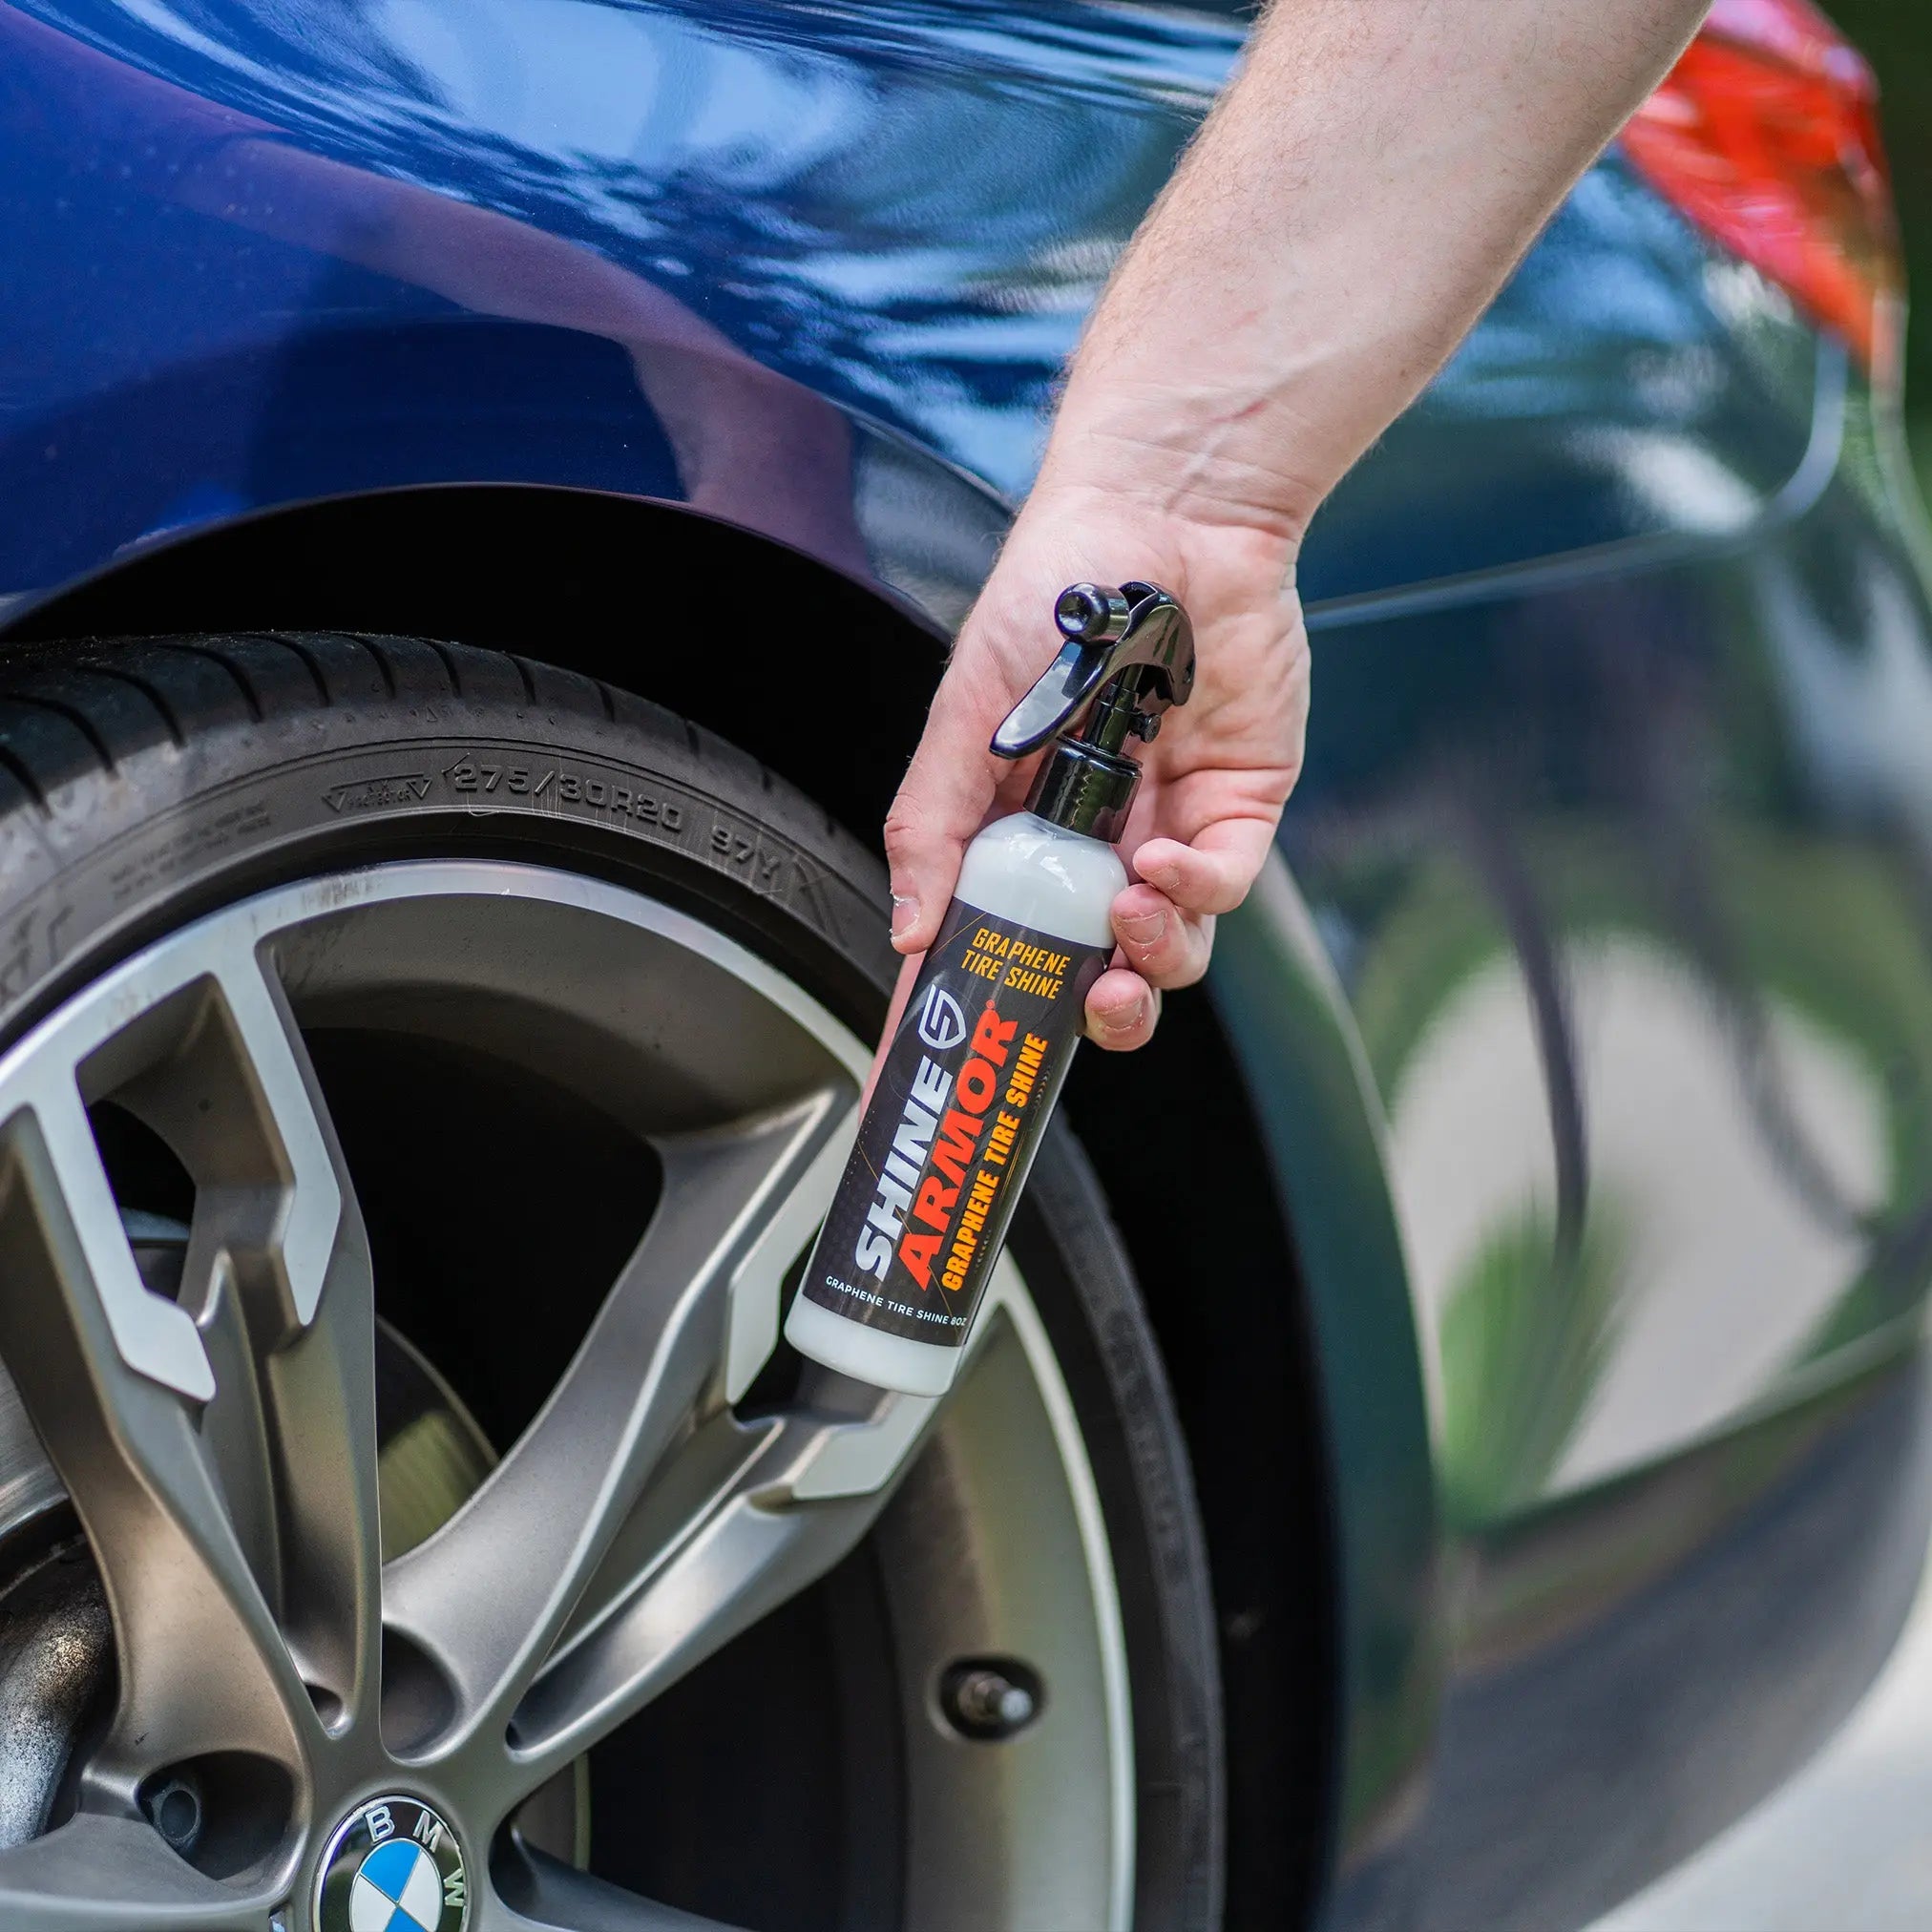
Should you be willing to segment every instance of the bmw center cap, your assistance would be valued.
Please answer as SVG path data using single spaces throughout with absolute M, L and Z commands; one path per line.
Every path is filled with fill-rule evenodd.
M 467 1879 L 460 1841 L 448 1822 L 429 1805 L 407 1796 L 390 1796 L 369 1801 L 353 1812 L 338 1829 L 323 1858 L 317 1880 L 315 1922 L 317 1932 L 464 1932 L 469 1917 Z

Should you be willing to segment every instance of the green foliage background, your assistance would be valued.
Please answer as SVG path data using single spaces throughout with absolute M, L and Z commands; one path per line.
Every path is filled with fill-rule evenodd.
M 1906 244 L 1909 287 L 1915 298 L 1906 353 L 1906 401 L 1914 452 L 1922 482 L 1932 494 L 1932 0 L 1825 0 L 1825 9 L 1874 64 L 1882 86 L 1881 116 Z

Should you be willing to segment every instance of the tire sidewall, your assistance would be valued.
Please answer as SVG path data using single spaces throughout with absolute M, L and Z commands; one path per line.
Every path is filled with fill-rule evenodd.
M 776 791 L 751 799 L 671 755 L 642 761 L 621 727 L 587 719 L 543 732 L 480 717 L 472 728 L 398 735 L 346 711 L 324 716 L 345 742 L 279 750 L 284 732 L 224 734 L 252 744 L 193 746 L 175 769 L 124 771 L 80 782 L 56 800 L 53 827 L 35 827 L 16 813 L 0 830 L 0 1038 L 10 1040 L 51 1003 L 152 938 L 204 912 L 267 887 L 343 869 L 411 857 L 510 856 L 588 872 L 694 906 L 808 979 L 846 1023 L 875 1032 L 894 964 L 879 910 L 886 899 L 876 862 L 830 828 L 816 850 L 776 827 Z

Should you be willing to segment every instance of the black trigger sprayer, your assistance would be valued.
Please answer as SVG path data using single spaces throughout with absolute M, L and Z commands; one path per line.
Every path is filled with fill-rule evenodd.
M 787 1324 L 787 1338 L 807 1356 L 879 1387 L 935 1396 L 950 1387 L 1031 1163 L 1082 1034 L 1086 993 L 1113 956 L 1110 907 L 1128 876 L 1112 845 L 1123 834 L 1141 772 L 1132 746 L 1154 739 L 1165 711 L 1190 699 L 1196 671 L 1192 629 L 1179 602 L 1155 585 L 1131 581 L 1116 588 L 1076 583 L 1057 598 L 1054 618 L 1063 642 L 1052 664 L 1004 720 L 990 743 L 994 754 L 1014 761 L 1045 748 L 1025 809 L 989 824 L 970 844 L 938 936 L 922 962 Z

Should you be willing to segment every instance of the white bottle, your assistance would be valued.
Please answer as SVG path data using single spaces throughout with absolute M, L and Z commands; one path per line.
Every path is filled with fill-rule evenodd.
M 1020 758 L 1051 743 L 1025 809 L 986 827 L 970 845 L 939 936 L 924 957 L 785 1329 L 793 1347 L 827 1366 L 884 1388 L 934 1396 L 951 1386 L 982 1293 L 1082 1033 L 1086 992 L 1113 956 L 1110 906 L 1128 879 L 1112 843 L 1122 833 L 1139 775 L 1125 740 L 1154 737 L 1162 711 L 1190 696 L 1195 670 L 1191 630 L 1180 606 L 1157 587 L 1130 582 L 1117 591 L 1082 583 L 1060 594 L 1055 618 L 1065 642 L 1054 663 L 1002 724 L 991 746 L 998 756 Z

